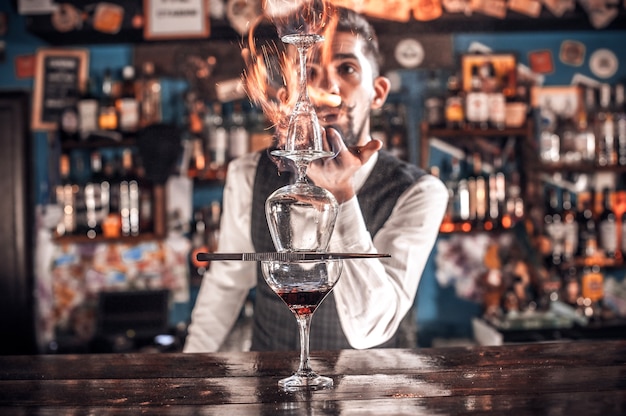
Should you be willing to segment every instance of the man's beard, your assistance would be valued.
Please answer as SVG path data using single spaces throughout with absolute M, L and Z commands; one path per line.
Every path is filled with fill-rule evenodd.
M 364 118 L 360 125 L 357 127 L 355 127 L 355 122 L 352 111 L 353 107 L 346 107 L 341 110 L 345 110 L 346 118 L 347 122 L 346 122 L 345 126 L 341 126 L 333 124 L 328 125 L 324 127 L 331 127 L 339 132 L 347 148 L 348 147 L 357 146 L 362 135 L 363 131 L 365 127 L 367 118 Z

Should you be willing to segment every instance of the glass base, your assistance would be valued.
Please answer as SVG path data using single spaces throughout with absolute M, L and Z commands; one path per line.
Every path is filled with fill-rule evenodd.
M 317 390 L 333 387 L 333 381 L 331 378 L 319 375 L 312 371 L 303 373 L 298 372 L 289 377 L 279 380 L 278 385 L 287 391 Z

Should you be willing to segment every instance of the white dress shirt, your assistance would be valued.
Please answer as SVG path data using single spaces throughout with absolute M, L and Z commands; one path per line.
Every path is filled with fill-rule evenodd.
M 378 260 L 345 260 L 343 272 L 334 289 L 337 310 L 343 330 L 351 346 L 358 349 L 373 347 L 387 341 L 394 335 L 401 321 L 412 306 L 423 270 L 435 242 L 448 200 L 448 193 L 444 184 L 434 176 L 424 175 L 400 196 L 389 218 L 373 239 L 367 229 L 356 196 L 341 204 L 328 250 L 334 252 L 389 253 L 391 257 Z M 249 291 L 257 284 L 257 264 L 253 262 L 220 262 L 214 261 L 205 275 L 192 314 L 192 319 L 183 352 L 210 352 L 217 351 L 236 320 Z M 223 198 L 223 209 L 218 247 L 219 252 L 254 252 L 251 236 L 251 210 L 254 180 L 259 156 L 258 152 L 245 155 L 229 164 Z M 357 193 L 374 167 L 378 156 L 376 153 L 355 175 L 355 185 Z

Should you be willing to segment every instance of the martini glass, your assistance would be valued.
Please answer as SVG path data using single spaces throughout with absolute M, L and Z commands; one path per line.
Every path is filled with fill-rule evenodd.
M 288 391 L 307 390 L 314 390 L 332 387 L 333 382 L 332 378 L 317 374 L 310 366 L 309 351 L 309 335 L 312 316 L 319 305 L 331 291 L 341 275 L 343 264 L 342 260 L 335 259 L 331 260 L 293 262 L 273 261 L 262 261 L 262 270 L 264 278 L 273 291 L 280 297 L 293 313 L 297 321 L 299 329 L 301 350 L 298 370 L 289 377 L 279 380 L 278 385 Z

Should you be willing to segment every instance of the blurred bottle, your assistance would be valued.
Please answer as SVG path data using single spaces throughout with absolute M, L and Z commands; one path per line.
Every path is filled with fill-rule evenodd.
M 406 106 L 402 103 L 397 103 L 392 108 L 392 113 L 390 114 L 389 125 L 389 144 L 388 148 L 391 153 L 401 160 L 408 160 L 407 138 L 406 119 Z
M 119 116 L 119 128 L 121 132 L 128 133 L 134 132 L 138 129 L 140 116 L 139 113 L 139 103 L 137 98 L 137 94 L 135 74 L 135 70 L 133 66 L 128 65 L 123 67 L 122 72 L 122 81 L 120 95 L 116 101 L 116 106 Z
M 445 101 L 445 123 L 447 128 L 452 129 L 460 129 L 464 127 L 465 123 L 465 116 L 464 105 L 460 82 L 456 75 L 453 75 L 448 78 L 447 85 L 447 95 Z
M 98 115 L 98 127 L 102 130 L 116 130 L 118 127 L 118 114 L 115 105 L 115 100 L 113 90 L 113 84 L 114 84 L 110 69 L 107 68 L 104 72 L 102 83 L 101 94 Z
M 614 119 L 617 143 L 617 152 L 618 164 L 622 166 L 626 165 L 626 110 L 624 84 L 619 83 L 615 85 L 614 105 L 615 103 L 614 112 Z
M 79 116 L 77 104 L 79 98 L 73 94 L 70 94 L 67 98 L 68 103 L 61 111 L 58 126 L 59 124 L 59 137 L 62 142 L 72 142 L 80 140 L 79 129 Z
M 539 118 L 538 122 L 539 134 L 539 148 L 541 161 L 545 163 L 555 163 L 560 161 L 560 138 L 556 133 L 557 121 L 557 117 L 554 111 L 552 110 L 549 99 L 548 99 L 544 106 L 543 104 L 539 111 Z
M 146 61 L 143 65 L 142 72 L 139 82 L 140 94 L 139 92 L 140 102 L 140 127 L 144 127 L 162 122 L 162 95 L 161 83 L 159 79 L 155 74 L 155 70 L 154 63 L 150 61 Z
M 215 102 L 212 107 L 212 111 L 208 111 L 205 117 L 204 125 L 207 148 L 207 154 L 209 155 L 207 179 L 222 179 L 225 177 L 228 145 L 228 134 L 224 125 L 224 121 L 222 115 L 222 104 L 219 102 Z
M 593 126 L 589 121 L 589 116 L 590 112 L 594 107 L 595 98 L 593 89 L 587 87 L 584 92 L 585 96 L 585 105 L 578 107 L 575 117 L 576 131 L 575 146 L 580 156 L 581 161 L 586 162 L 594 162 L 595 158 L 596 142 Z
M 593 208 L 593 202 L 595 198 L 595 194 L 592 189 L 590 198 L 585 198 L 580 204 L 577 217 L 579 237 L 578 242 L 578 257 L 592 257 L 597 255 L 598 247 L 598 233 Z
M 62 154 L 59 159 L 59 166 L 60 182 L 56 187 L 55 192 L 57 204 L 61 207 L 62 214 L 62 218 L 56 229 L 57 235 L 71 235 L 75 233 L 76 229 L 76 217 L 75 213 L 76 203 L 76 194 L 78 190 L 78 186 L 72 182 L 70 175 L 71 173 L 70 158 L 68 154 Z
M 617 164 L 617 159 L 615 141 L 615 127 L 613 121 L 613 115 L 611 109 L 611 89 L 610 85 L 605 83 L 600 86 L 600 92 L 599 107 L 595 115 L 595 131 L 598 145 L 597 154 L 597 162 L 599 166 L 611 166 Z
M 487 93 L 483 89 L 481 77 L 479 72 L 480 68 L 476 65 L 471 67 L 471 72 L 470 91 L 467 92 L 465 99 L 465 116 L 470 128 L 488 129 L 489 113 L 489 98 Z
M 572 197 L 571 192 L 567 190 L 562 190 L 561 216 L 563 223 L 563 229 L 564 245 L 563 256 L 565 261 L 569 262 L 573 260 L 578 250 L 578 239 L 579 231 L 578 229 L 579 225 L 577 221 L 577 213 L 574 205 L 572 201 Z
M 78 129 L 81 141 L 87 139 L 90 134 L 98 129 L 98 118 L 99 104 L 95 93 L 96 85 L 92 77 L 87 80 L 87 87 L 85 93 L 78 101 L 77 105 L 79 125 Z
M 602 193 L 603 209 L 598 219 L 598 227 L 600 248 L 608 258 L 616 258 L 618 246 L 617 241 L 617 219 L 614 209 L 613 211 L 612 193 L 609 188 L 604 188 Z
M 229 141 L 228 146 L 228 155 L 231 160 L 242 156 L 248 152 L 249 148 L 249 137 L 246 120 L 246 116 L 243 110 L 242 103 L 239 101 L 234 103 L 232 111 L 229 119 L 228 128 Z

